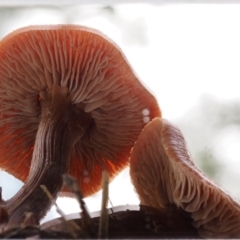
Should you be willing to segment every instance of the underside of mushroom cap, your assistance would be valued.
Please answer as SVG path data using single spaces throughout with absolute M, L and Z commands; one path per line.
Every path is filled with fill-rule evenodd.
M 71 161 L 68 172 L 79 180 L 79 184 L 85 196 L 94 193 L 101 187 L 101 173 L 104 169 L 108 171 L 111 178 L 127 165 L 130 150 L 145 124 L 153 118 L 161 115 L 156 99 L 145 89 L 134 73 L 120 49 L 102 34 L 90 28 L 72 25 L 58 25 L 56 26 L 32 26 L 18 30 L 10 34 L 0 42 L 0 153 L 0 167 L 24 182 L 28 176 L 35 138 L 41 115 L 41 108 L 40 104 L 41 92 L 47 89 L 51 90 L 53 85 L 67 87 L 70 100 L 72 105 L 90 115 L 91 119 L 88 129 L 82 137 L 76 144 L 72 152 Z
M 136 142 L 132 150 L 130 160 L 130 172 L 132 181 L 139 196 L 142 204 L 152 206 L 156 208 L 162 208 L 170 204 L 174 204 L 185 211 L 190 213 L 193 220 L 193 225 L 199 230 L 199 234 L 204 237 L 212 237 L 231 238 L 240 236 L 240 207 L 238 202 L 232 198 L 218 186 L 207 178 L 194 164 L 187 149 L 185 140 L 180 130 L 164 119 L 156 118 L 147 124 Z

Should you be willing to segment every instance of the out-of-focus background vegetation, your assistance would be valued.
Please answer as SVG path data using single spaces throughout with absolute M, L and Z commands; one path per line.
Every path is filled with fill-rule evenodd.
M 99 29 L 115 41 L 122 49 L 145 86 L 156 96 L 163 111 L 163 116 L 178 125 L 185 137 L 194 160 L 198 167 L 233 196 L 240 199 L 240 170 L 239 166 L 240 158 L 240 46 L 240 5 L 230 4 L 143 4 L 89 5 L 71 5 L 1 6 L 0 0 L 0 38 L 17 28 L 30 25 L 49 24 L 81 24 Z M 139 204 L 131 184 L 127 168 L 110 186 L 110 198 L 115 206 L 121 204 Z M 0 172 L 0 184 L 3 188 L 3 197 L 7 199 L 17 192 L 23 184 L 5 173 Z M 61 199 L 57 201 L 66 213 L 78 211 L 77 203 L 66 199 Z M 91 211 L 100 209 L 100 193 L 86 200 Z M 47 219 L 54 216 L 54 211 L 51 211 Z

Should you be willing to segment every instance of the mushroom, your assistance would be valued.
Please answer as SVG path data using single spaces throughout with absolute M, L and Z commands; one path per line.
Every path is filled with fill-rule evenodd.
M 25 212 L 32 212 L 37 223 L 42 219 L 52 204 L 40 187 L 44 184 L 56 199 L 59 191 L 68 191 L 62 188 L 62 174 L 67 173 L 78 179 L 78 184 L 85 197 L 98 191 L 101 186 L 101 176 L 103 170 L 107 170 L 111 179 L 128 164 L 130 150 L 145 124 L 153 118 L 161 115 L 156 99 L 147 91 L 133 71 L 121 50 L 114 43 L 101 33 L 95 30 L 85 27 L 73 25 L 58 25 L 54 26 L 32 26 L 20 29 L 6 36 L 0 43 L 0 167 L 25 183 L 18 193 L 5 203 L 10 215 L 9 227 L 23 222 Z
M 195 166 L 189 153 L 183 136 L 179 129 L 164 119 L 156 118 L 146 125 L 135 144 L 131 152 L 130 163 L 130 172 L 132 181 L 143 205 L 151 206 L 158 209 L 163 209 L 170 206 L 176 206 L 191 215 L 193 227 L 197 228 L 200 236 L 210 238 L 236 238 L 240 237 L 240 206 L 238 202 L 208 178 Z

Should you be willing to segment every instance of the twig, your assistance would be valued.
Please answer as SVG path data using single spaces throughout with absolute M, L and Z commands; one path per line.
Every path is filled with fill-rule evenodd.
M 62 220 L 66 225 L 68 229 L 69 233 L 74 238 L 78 238 L 78 232 L 82 230 L 80 228 L 75 222 L 71 221 L 67 221 L 66 218 L 66 216 L 62 210 L 60 209 L 55 200 L 51 194 L 48 190 L 45 185 L 40 185 L 40 186 L 44 192 L 45 192 L 56 208 L 57 213 L 59 213 L 62 218 Z
M 113 208 L 113 204 L 110 198 L 108 198 L 109 204 L 110 202 L 111 208 L 110 209 L 112 214 L 114 214 Z
M 4 230 L 4 228 L 7 224 L 9 220 L 9 214 L 7 210 L 4 205 L 4 200 L 2 198 L 2 189 L 0 186 L 0 232 L 3 232 Z
M 99 238 L 102 239 L 106 239 L 108 236 L 108 212 L 107 208 L 108 200 L 108 175 L 107 171 L 103 171 L 102 174 L 102 183 L 103 187 L 102 196 L 102 202 L 101 213 L 99 227 Z
M 84 232 L 86 233 L 87 237 L 91 237 L 94 236 L 94 228 L 92 220 L 86 205 L 83 199 L 83 196 L 81 192 L 75 179 L 71 176 L 67 174 L 64 174 L 63 177 L 63 181 L 65 186 L 68 188 L 75 194 L 80 206 L 81 211 L 82 210 L 80 214 L 82 219 L 81 226 Z

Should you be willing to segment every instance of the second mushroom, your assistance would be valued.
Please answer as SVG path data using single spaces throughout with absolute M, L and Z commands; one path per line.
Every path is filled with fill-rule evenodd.
M 0 168 L 8 172 L 25 183 L 18 193 L 5 203 L 10 215 L 9 227 L 18 224 L 23 220 L 25 212 L 33 212 L 37 222 L 44 217 L 51 204 L 39 185 L 45 185 L 55 198 L 62 189 L 62 174 L 69 173 L 79 180 L 79 185 L 85 197 L 100 189 L 102 170 L 107 170 L 111 179 L 128 164 L 129 151 L 145 124 L 153 118 L 161 115 L 158 105 L 154 97 L 145 89 L 132 70 L 124 55 L 118 47 L 99 32 L 85 27 L 69 25 L 60 26 L 36 26 L 20 29 L 6 36 L 0 43 L 0 153 Z
M 130 164 L 130 172 L 133 183 L 141 201 L 142 205 L 150 206 L 159 209 L 166 209 L 171 207 L 180 209 L 188 213 L 192 220 L 193 226 L 197 229 L 200 236 L 208 238 L 240 238 L 240 204 L 213 182 L 206 177 L 195 165 L 187 149 L 186 143 L 180 130 L 168 121 L 164 119 L 156 118 L 146 125 L 135 144 L 131 153 Z

